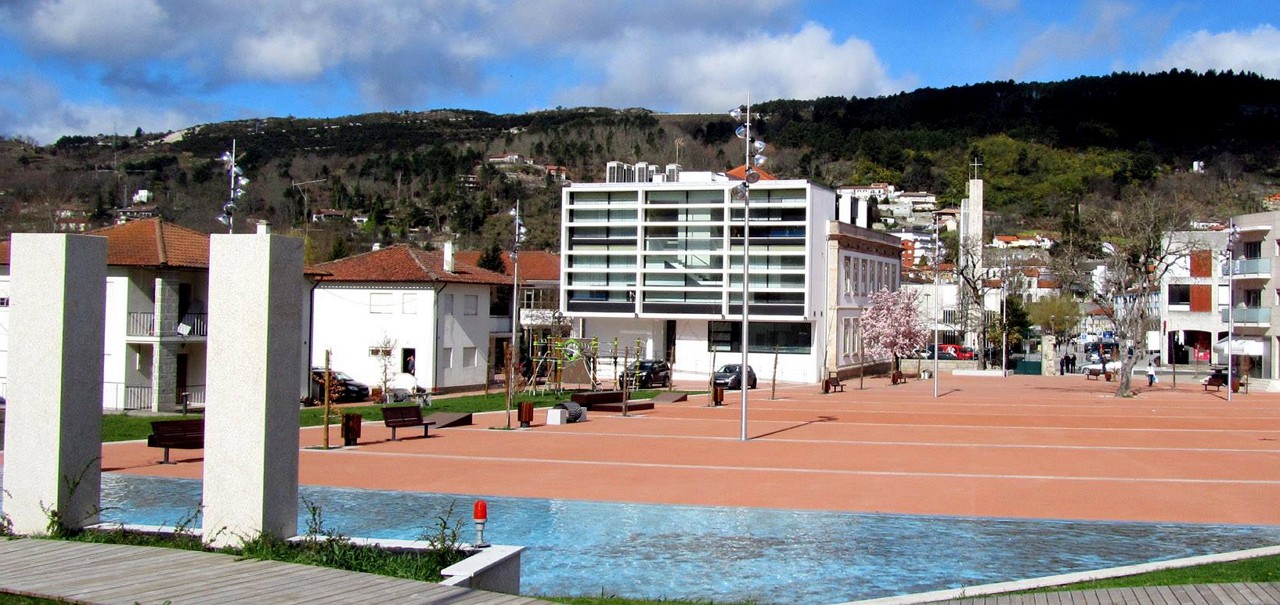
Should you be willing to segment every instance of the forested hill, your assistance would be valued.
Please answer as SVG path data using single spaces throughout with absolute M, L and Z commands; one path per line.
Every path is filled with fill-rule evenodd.
M 741 162 L 742 149 L 727 115 L 658 114 L 643 109 L 561 108 L 518 115 L 498 115 L 466 110 L 403 111 L 317 119 L 268 117 L 196 126 L 178 133 L 136 133 L 132 136 L 68 136 L 44 148 L 12 139 L 0 148 L 0 186 L 5 231 L 51 230 L 56 212 L 77 207 L 102 222 L 137 189 L 151 190 L 164 216 L 198 230 L 220 230 L 214 218 L 228 194 L 218 158 L 234 140 L 251 183 L 239 210 L 241 218 L 266 218 L 280 229 L 300 226 L 306 208 L 333 208 L 370 218 L 362 228 L 342 223 L 318 230 L 319 259 L 379 240 L 427 239 L 451 232 L 467 247 L 504 243 L 510 232 L 506 211 L 519 198 L 529 217 L 531 246 L 556 248 L 558 236 L 558 184 L 539 166 L 564 166 L 571 181 L 600 181 L 606 161 L 680 163 L 688 170 L 723 170 Z M 1206 215 L 1256 209 L 1280 174 L 1280 82 L 1250 74 L 1173 72 L 1154 74 L 1118 74 L 1050 83 L 995 82 L 942 89 L 923 89 L 886 97 L 767 101 L 757 106 L 771 173 L 809 179 L 831 186 L 886 181 L 906 190 L 936 192 L 944 203 L 959 202 L 971 162 L 978 161 L 997 229 L 1058 228 L 1071 207 L 1121 197 L 1127 189 L 1155 187 L 1162 178 L 1189 170 L 1193 161 L 1206 162 L 1205 178 L 1192 194 L 1206 196 Z M 502 166 L 484 162 L 489 157 L 518 154 L 535 165 Z

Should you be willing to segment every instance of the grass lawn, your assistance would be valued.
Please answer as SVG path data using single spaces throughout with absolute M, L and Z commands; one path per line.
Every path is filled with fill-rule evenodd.
M 151 422 L 157 420 L 180 419 L 182 415 L 151 415 L 110 413 L 103 415 L 101 439 L 105 442 L 137 440 L 145 439 L 151 431 Z M 505 393 L 495 392 L 488 395 L 470 395 L 433 399 L 431 407 L 425 412 L 473 412 L 500 411 L 506 408 Z M 331 422 L 336 423 L 340 421 L 342 413 L 359 413 L 364 421 L 376 421 L 382 419 L 381 405 L 372 404 L 359 406 L 334 407 L 334 417 Z M 536 395 L 521 394 L 517 401 L 533 401 L 536 407 L 548 407 L 568 399 L 568 393 Z M 323 424 L 323 407 L 313 407 L 300 409 L 300 426 L 318 426 Z M 661 390 L 641 390 L 633 392 L 632 399 L 650 398 L 658 394 Z M 3 450 L 3 431 L 0 429 L 0 450 Z M 0 412 L 0 424 L 3 424 L 3 412 Z
M 1269 556 L 1230 562 L 1208 564 L 1184 568 L 1166 570 L 1037 590 L 1027 592 L 1054 592 L 1066 590 L 1084 590 L 1189 584 L 1207 584 L 1249 582 L 1280 582 L 1280 556 Z

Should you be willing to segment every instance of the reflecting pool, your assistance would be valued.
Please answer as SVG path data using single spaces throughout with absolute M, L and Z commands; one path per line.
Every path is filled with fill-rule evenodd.
M 522 562 L 522 593 L 529 595 L 615 595 L 633 597 L 776 603 L 823 604 L 1080 571 L 1280 544 L 1280 527 L 1002 519 L 629 504 L 479 496 L 487 501 L 490 519 L 485 532 L 489 542 L 527 546 Z M 325 528 L 350 536 L 410 539 L 432 532 L 443 515 L 461 524 L 461 540 L 472 540 L 471 496 L 302 486 L 300 498 L 321 508 Z M 200 503 L 201 485 L 199 481 L 103 474 L 103 521 L 169 526 L 194 516 Z M 299 529 L 306 528 L 306 507 L 300 504 Z

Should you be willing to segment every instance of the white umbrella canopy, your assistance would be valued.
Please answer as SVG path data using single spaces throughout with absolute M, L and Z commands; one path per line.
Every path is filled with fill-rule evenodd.
M 1264 353 L 1264 344 L 1261 340 L 1250 338 L 1235 337 L 1230 340 L 1231 354 L 1235 355 L 1254 356 L 1262 356 Z M 1224 338 L 1216 342 L 1213 347 L 1216 352 L 1223 353 L 1227 352 L 1228 339 Z

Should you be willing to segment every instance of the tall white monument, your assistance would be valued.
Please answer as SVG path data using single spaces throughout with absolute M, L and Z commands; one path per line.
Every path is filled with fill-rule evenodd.
M 287 539 L 297 533 L 299 421 L 298 408 L 300 384 L 298 365 L 301 355 L 302 305 L 305 295 L 302 239 L 263 234 L 229 235 L 211 236 L 207 394 L 205 421 L 203 539 L 213 546 L 237 545 L 263 534 Z
M 102 393 L 107 253 L 107 241 L 104 237 L 60 234 L 15 234 L 12 241 L 11 258 L 9 387 L 6 408 L 3 509 L 18 534 L 40 534 L 45 532 L 53 514 L 65 528 L 77 528 L 97 523 L 100 498 Z
M 976 268 L 975 275 L 982 275 L 983 264 L 982 251 L 985 237 L 983 221 L 984 217 L 984 183 L 979 176 L 978 171 L 981 165 L 976 158 L 970 166 L 971 170 L 970 178 L 967 183 L 967 198 L 961 201 L 960 231 L 959 236 L 961 261 L 959 266 Z M 971 261 L 965 258 L 969 254 L 976 255 Z

